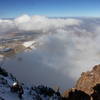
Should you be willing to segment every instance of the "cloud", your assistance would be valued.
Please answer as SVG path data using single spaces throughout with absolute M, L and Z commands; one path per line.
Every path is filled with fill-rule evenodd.
M 77 19 L 69 19 L 71 18 L 67 19 L 63 19 L 57 18 L 58 19 L 54 18 L 50 18 L 43 16 L 32 16 L 25 15 L 18 17 L 13 20 L 2 20 L 1 18 L 0 23 L 0 27 L 1 25 L 0 30 L 1 34 L 2 32 L 6 32 L 4 33 L 11 31 L 9 32 L 13 32 L 16 28 L 17 31 L 34 31 L 32 32 L 37 31 L 35 32 L 40 31 L 43 33 L 49 32 L 50 30 L 54 31 L 52 30 L 56 31 L 56 30 L 61 28 L 62 29 L 63 29 L 67 26 L 80 25 L 81 21 Z
M 8 32 L 11 32 L 15 30 L 16 28 L 14 22 L 11 20 L 4 20 L 0 19 L 0 34 Z
M 100 55 L 100 47 L 97 45 L 98 43 L 99 42 L 95 40 L 99 37 L 95 37 L 93 40 L 92 34 L 90 37 L 86 36 L 78 36 L 78 35 L 65 32 L 61 32 L 56 34 L 51 35 L 47 35 L 43 37 L 40 40 L 41 46 L 36 50 L 40 50 L 38 51 L 37 51 L 44 61 L 43 63 L 45 63 L 45 66 L 48 65 L 53 68 L 59 71 L 67 76 L 76 80 L 80 75 L 83 71 L 86 71 L 91 69 L 95 64 L 99 64 L 100 60 L 99 61 Z
M 79 25 L 81 22 L 80 20 L 74 19 L 61 19 L 57 18 L 59 19 L 54 18 L 50 18 L 43 16 L 35 16 L 29 17 L 28 15 L 24 15 L 15 19 L 15 24 L 16 22 L 17 28 L 18 26 L 20 30 L 21 29 L 25 31 L 32 31 L 37 30 L 37 31 L 41 30 L 43 32 L 47 32 L 51 29 L 57 30 L 59 28 L 65 28 L 67 26 Z
M 41 34 L 38 38 L 36 38 L 37 41 L 39 45 L 37 48 L 28 54 L 26 53 L 22 54 L 21 57 L 26 60 L 22 62 L 21 66 L 15 59 L 12 63 L 12 59 L 10 62 L 10 65 L 8 61 L 6 66 L 13 66 L 11 68 L 12 72 L 17 74 L 16 75 L 20 77 L 21 73 L 22 75 L 22 79 L 23 79 L 27 81 L 28 80 L 29 82 L 32 81 L 29 77 L 34 76 L 34 80 L 37 81 L 44 81 L 44 83 L 50 83 L 52 79 L 52 81 L 56 83 L 63 84 L 63 86 L 69 88 L 67 87 L 72 86 L 71 80 L 72 81 L 76 81 L 82 72 L 85 71 L 90 70 L 95 64 L 99 64 L 100 62 L 100 45 L 99 47 L 100 39 L 100 34 L 99 36 L 100 30 L 100 19 L 90 18 L 49 18 L 45 16 L 32 16 L 24 15 L 11 20 L 0 20 L 0 31 L 1 33 L 5 32 L 6 33 L 15 31 L 20 33 L 21 32 L 30 32 L 30 31 L 34 33 L 35 32 Z M 20 68 L 25 69 L 24 72 L 26 73 L 20 72 L 19 73 Z M 15 68 L 14 69 L 13 65 L 17 65 L 16 64 L 20 66 Z M 25 75 L 27 72 L 27 80 Z M 56 76 L 58 78 L 55 82 Z M 57 76 L 61 75 L 62 76 L 58 77 Z M 63 81 L 62 77 L 64 77 Z M 26 67 L 29 66 L 31 67 Z M 28 70 L 29 72 L 26 71 Z M 39 73 L 38 75 L 36 74 Z

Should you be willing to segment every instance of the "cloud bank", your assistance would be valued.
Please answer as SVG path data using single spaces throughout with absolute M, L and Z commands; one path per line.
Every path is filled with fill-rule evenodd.
M 19 17 L 12 20 L 0 20 L 0 33 L 4 33 L 13 32 L 15 31 L 20 33 L 21 32 L 26 32 L 30 31 L 34 33 L 35 32 L 41 34 L 37 39 L 37 43 L 38 41 L 39 45 L 36 50 L 32 50 L 31 54 L 26 54 L 27 55 L 26 59 L 27 58 L 26 62 L 31 66 L 29 67 L 28 67 L 23 64 L 21 65 L 24 67 L 20 67 L 26 69 L 24 74 L 22 76 L 25 78 L 26 71 L 29 77 L 34 76 L 34 80 L 37 79 L 43 81 L 43 77 L 45 79 L 45 83 L 47 82 L 48 84 L 49 80 L 47 79 L 53 80 L 57 79 L 56 83 L 59 82 L 65 86 L 65 85 L 70 86 L 70 82 L 68 81 L 74 80 L 72 81 L 77 80 L 77 79 L 83 71 L 85 71 L 89 70 L 93 66 L 100 63 L 100 45 L 99 47 L 100 39 L 100 19 L 98 18 L 50 18 L 43 16 L 32 16 L 24 15 Z M 18 69 L 12 67 L 13 72 L 14 72 L 18 75 L 22 75 L 20 74 L 19 70 L 17 74 L 16 70 L 21 69 L 17 67 Z M 31 73 L 26 70 L 30 70 L 30 71 L 34 70 L 35 71 Z M 37 69 L 40 72 L 37 76 Z M 14 64 L 10 62 L 10 66 Z M 56 77 L 61 74 L 61 77 Z M 64 77 L 63 81 L 62 82 L 62 77 Z M 9 65 L 9 62 L 6 64 Z
M 18 17 L 13 20 L 2 20 L 1 18 L 0 23 L 0 33 L 6 32 L 4 33 L 6 33 L 10 31 L 11 32 L 15 31 L 16 30 L 17 32 L 24 31 L 41 31 L 39 32 L 44 33 L 49 32 L 54 30 L 55 31 L 58 29 L 63 29 L 67 27 L 68 26 L 78 25 L 82 22 L 80 20 L 76 19 L 69 19 L 71 18 L 67 19 L 63 19 L 57 18 L 58 19 L 54 18 L 50 18 L 43 16 L 31 16 L 31 17 L 27 15 L 23 15 L 23 16 Z

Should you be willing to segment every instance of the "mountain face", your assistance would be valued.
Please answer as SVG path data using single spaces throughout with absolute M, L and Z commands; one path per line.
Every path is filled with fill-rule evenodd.
M 83 72 L 81 75 L 81 76 L 77 82 L 75 88 L 79 90 L 81 90 L 90 95 L 91 94 L 94 92 L 93 87 L 94 87 L 98 84 L 100 84 L 100 65 L 95 65 L 97 66 L 94 66 L 92 70 L 87 72 Z
M 100 65 L 95 65 L 97 66 L 94 66 L 92 70 L 87 72 L 83 72 L 81 75 L 81 76 L 77 82 L 75 87 L 68 90 L 64 91 L 63 96 L 65 99 L 66 100 L 100 100 Z
M 5 71 L 4 69 L 0 68 L 0 100 L 21 100 L 19 99 L 26 100 L 100 100 L 100 65 L 95 65 L 97 66 L 94 66 L 92 70 L 87 72 L 82 73 L 81 76 L 77 82 L 75 87 L 65 91 L 64 92 L 62 95 L 60 94 L 59 89 L 59 87 L 57 91 L 56 91 L 53 89 L 46 86 L 41 85 L 39 86 L 27 86 L 23 83 L 18 82 L 19 81 L 11 74 Z M 18 85 L 13 86 L 13 82 L 14 83 L 17 82 L 19 83 L 16 84 Z

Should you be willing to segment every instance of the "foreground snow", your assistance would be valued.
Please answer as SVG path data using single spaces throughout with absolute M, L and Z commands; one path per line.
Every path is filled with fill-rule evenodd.
M 61 98 L 60 94 L 59 94 L 52 89 L 48 87 L 42 86 L 43 85 L 34 87 L 24 85 L 23 83 L 22 85 L 24 92 L 22 100 L 61 100 Z M 17 81 L 16 78 L 13 77 L 13 75 L 6 72 L 6 74 L 4 73 L 3 75 L 1 71 L 3 70 L 0 70 L 0 100 L 20 100 L 19 96 L 18 98 L 18 93 L 14 93 L 10 91 L 10 88 L 15 81 Z

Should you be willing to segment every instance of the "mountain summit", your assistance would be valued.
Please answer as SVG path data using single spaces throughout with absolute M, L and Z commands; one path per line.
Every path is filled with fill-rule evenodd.
M 55 92 L 55 90 L 46 86 L 41 85 L 39 86 L 27 86 L 23 83 L 21 83 L 11 74 L 7 72 L 3 69 L 0 66 L 0 100 L 21 100 L 19 99 L 26 100 L 100 100 L 100 65 L 95 65 L 97 66 L 94 66 L 92 70 L 87 72 L 83 72 L 81 75 L 81 76 L 77 82 L 75 86 L 75 87 L 65 91 L 64 92 L 61 96 L 61 93 L 59 91 L 59 87 Z
M 75 87 L 65 91 L 63 94 L 63 96 L 65 99 L 66 100 L 100 100 L 100 65 L 95 65 L 91 71 L 84 72 L 82 73 L 80 78 L 79 79 L 76 83 Z
M 81 76 L 77 82 L 75 88 L 79 90 L 81 90 L 87 93 L 88 94 L 94 93 L 92 92 L 94 91 L 93 88 L 94 87 L 98 84 L 100 84 L 100 65 L 95 65 L 91 71 L 85 72 L 82 73 Z

